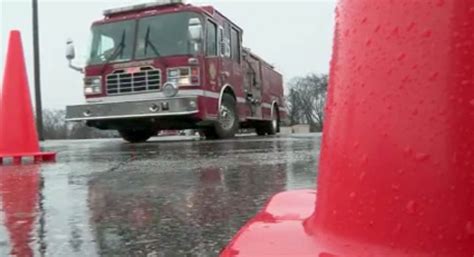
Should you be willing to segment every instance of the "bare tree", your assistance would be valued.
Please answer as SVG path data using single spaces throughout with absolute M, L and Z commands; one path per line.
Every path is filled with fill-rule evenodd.
M 67 123 L 65 120 L 65 110 L 55 110 L 45 109 L 43 111 L 44 133 L 45 139 L 77 139 L 100 138 L 106 138 L 114 136 L 115 132 L 111 131 L 103 131 L 95 129 L 89 127 L 84 123 L 81 122 L 77 123 Z
M 102 138 L 109 138 L 113 137 L 116 133 L 115 131 L 107 130 L 100 130 L 86 126 L 87 125 L 83 122 L 77 122 L 69 124 L 68 129 L 68 138 L 71 139 L 81 139 Z
M 47 109 L 43 111 L 43 123 L 44 137 L 47 139 L 65 139 L 68 135 L 68 131 L 67 126 L 65 120 L 65 111 L 61 110 L 51 110 Z
M 304 123 L 310 125 L 311 131 L 321 131 L 323 126 L 324 106 L 325 106 L 328 80 L 328 76 L 326 75 L 309 74 L 303 77 L 297 77 L 292 79 L 289 84 L 290 91 L 288 97 L 288 105 L 290 120 L 292 124 Z

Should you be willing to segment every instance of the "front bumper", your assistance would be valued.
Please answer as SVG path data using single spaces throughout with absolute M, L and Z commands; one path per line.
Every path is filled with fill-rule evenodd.
M 178 98 L 158 99 L 136 101 L 89 104 L 70 106 L 66 106 L 66 121 L 83 121 L 106 120 L 131 119 L 138 118 L 148 118 L 168 116 L 173 116 L 190 115 L 198 113 L 197 104 L 197 97 L 182 97 Z

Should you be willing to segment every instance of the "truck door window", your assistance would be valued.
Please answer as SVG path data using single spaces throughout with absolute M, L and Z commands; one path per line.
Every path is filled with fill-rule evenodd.
M 230 38 L 230 25 L 229 27 L 228 23 L 224 23 L 224 27 L 223 28 L 221 27 L 219 28 L 220 38 L 221 38 L 220 45 L 221 55 L 227 58 L 229 58 L 231 57 Z
M 240 63 L 240 40 L 239 33 L 236 29 L 232 28 L 231 31 L 231 58 L 235 61 L 239 63 Z
M 207 22 L 207 26 L 206 45 L 206 51 L 208 56 L 217 56 L 217 25 L 212 22 L 208 20 Z
M 223 28 L 221 27 L 219 27 L 218 32 L 218 45 L 219 55 L 222 57 L 226 56 L 225 55 L 225 48 L 223 34 Z

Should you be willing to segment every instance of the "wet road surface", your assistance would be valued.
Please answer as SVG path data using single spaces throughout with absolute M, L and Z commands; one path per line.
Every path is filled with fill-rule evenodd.
M 245 222 L 257 212 L 274 193 L 291 189 L 314 188 L 321 135 L 315 134 L 310 136 L 290 137 L 248 137 L 219 141 L 180 140 L 176 138 L 156 139 L 147 143 L 134 145 L 125 143 L 119 139 L 78 141 L 51 141 L 44 144 L 47 149 L 58 151 L 58 162 L 53 164 L 14 166 L 0 166 L 0 256 L 146 256 L 150 257 L 175 256 L 217 256 L 220 250 Z

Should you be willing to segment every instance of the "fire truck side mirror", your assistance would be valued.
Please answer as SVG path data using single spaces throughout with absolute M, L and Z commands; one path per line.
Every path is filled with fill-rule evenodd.
M 75 57 L 75 49 L 73 41 L 70 39 L 68 39 L 66 43 L 66 50 L 65 55 L 67 60 L 68 60 L 70 68 L 79 72 L 82 73 L 84 72 L 83 68 L 73 65 L 72 61 Z
M 70 38 L 66 43 L 66 51 L 65 55 L 67 60 L 70 61 L 72 61 L 75 57 L 75 49 L 73 41 Z

